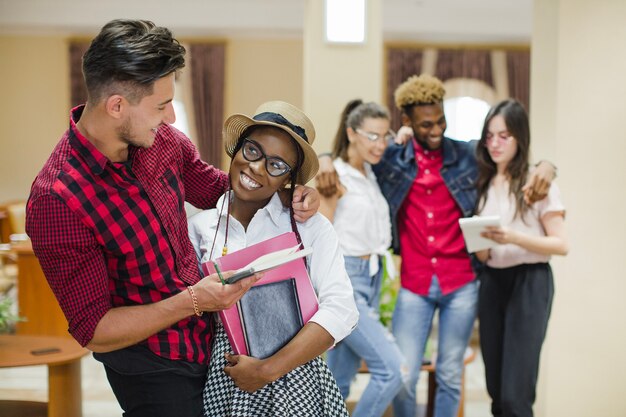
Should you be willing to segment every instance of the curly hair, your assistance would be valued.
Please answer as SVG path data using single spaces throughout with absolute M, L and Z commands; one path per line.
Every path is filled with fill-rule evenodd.
M 416 105 L 427 105 L 441 103 L 443 102 L 445 91 L 443 84 L 438 78 L 427 74 L 423 74 L 419 76 L 415 75 L 410 77 L 395 90 L 394 96 L 396 106 L 401 110 L 408 114 L 409 110 Z
M 152 94 L 154 82 L 184 67 L 185 48 L 176 40 L 167 28 L 157 26 L 152 22 L 144 20 L 131 20 L 119 19 L 108 22 L 93 40 L 83 57 L 83 71 L 89 102 L 97 102 L 111 94 L 122 94 L 132 103 L 137 102 L 147 95 Z

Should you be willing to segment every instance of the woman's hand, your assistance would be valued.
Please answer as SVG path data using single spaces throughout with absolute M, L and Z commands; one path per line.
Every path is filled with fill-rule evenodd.
M 230 377 L 238 388 L 244 391 L 251 393 L 257 391 L 273 381 L 269 375 L 265 375 L 264 361 L 249 356 L 241 355 L 233 355 L 226 352 L 225 357 L 229 364 L 224 368 L 224 372 Z
M 511 243 L 515 244 L 517 242 L 518 234 L 516 231 L 504 227 L 496 226 L 487 226 L 483 232 L 481 232 L 481 236 L 485 238 L 490 239 L 500 244 L 504 244 Z
M 413 130 L 411 127 L 407 126 L 402 126 L 398 131 L 395 137 L 394 142 L 399 145 L 405 145 L 413 138 L 414 134 Z

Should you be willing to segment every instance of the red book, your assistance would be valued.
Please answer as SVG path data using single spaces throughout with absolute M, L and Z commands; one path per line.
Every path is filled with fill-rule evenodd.
M 234 353 L 263 358 L 269 356 L 286 344 L 318 310 L 318 301 L 303 259 L 299 258 L 267 270 L 264 275 L 242 298 L 237 304 L 228 309 L 219 312 L 220 316 Z M 215 262 L 221 271 L 238 270 L 244 268 L 261 256 L 298 245 L 295 232 L 289 232 L 202 264 L 203 272 L 208 275 L 216 272 Z

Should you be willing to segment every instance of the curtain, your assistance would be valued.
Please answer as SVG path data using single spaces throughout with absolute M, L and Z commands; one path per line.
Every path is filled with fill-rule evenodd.
M 521 102 L 525 107 L 528 112 L 529 110 L 530 82 L 530 51 L 507 51 L 506 53 L 509 93 L 510 97 L 514 98 Z
M 453 78 L 463 78 L 476 79 L 484 82 L 488 85 L 493 87 L 494 85 L 492 74 L 491 57 L 489 50 L 455 49 L 439 49 L 438 54 L 436 70 L 436 76 L 444 82 Z
M 70 84 L 70 90 L 71 108 L 84 103 L 87 101 L 87 92 L 82 72 L 82 57 L 89 47 L 90 43 L 88 42 L 71 41 L 69 47 Z
M 401 125 L 401 113 L 395 105 L 394 94 L 396 88 L 409 77 L 413 75 L 420 75 L 422 68 L 423 51 L 421 49 L 401 48 L 388 48 L 387 65 L 386 103 L 391 115 L 391 128 L 395 130 L 399 129 Z
M 497 89 L 493 78 L 506 79 L 509 96 L 518 100 L 529 110 L 530 85 L 530 51 L 518 48 L 494 47 L 493 50 L 502 51 L 506 54 L 506 70 L 502 64 L 502 73 L 493 74 L 494 68 L 491 61 L 492 49 L 455 49 L 449 48 L 435 49 L 436 55 L 435 75 L 443 81 L 457 78 L 479 80 L 491 87 Z M 411 75 L 421 73 L 424 63 L 423 48 L 392 46 L 387 48 L 388 53 L 386 67 L 387 80 L 386 85 L 387 90 L 385 98 L 392 115 L 392 128 L 399 128 L 400 112 L 395 109 L 393 94 L 398 85 Z
M 225 54 L 225 44 L 191 43 L 190 50 L 191 82 L 198 148 L 203 160 L 215 166 L 220 168 L 223 152 L 222 128 L 224 113 Z

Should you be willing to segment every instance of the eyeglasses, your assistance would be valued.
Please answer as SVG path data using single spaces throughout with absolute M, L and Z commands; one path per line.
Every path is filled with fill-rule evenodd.
M 369 140 L 369 141 L 374 142 L 384 137 L 385 141 L 388 141 L 392 140 L 396 137 L 394 132 L 390 130 L 383 136 L 380 135 L 376 133 L 368 132 L 365 131 L 361 129 L 357 128 L 355 131 Z
M 265 158 L 265 167 L 267 172 L 270 176 L 277 177 L 281 176 L 291 171 L 291 167 L 285 161 L 278 157 L 268 157 L 264 152 L 261 146 L 257 143 L 250 139 L 244 138 L 242 146 L 242 152 L 244 159 L 250 162 L 255 162 Z
M 500 134 L 492 134 L 490 133 L 486 135 L 485 139 L 485 143 L 486 145 L 490 145 L 491 143 L 504 144 L 505 144 L 511 141 L 511 140 L 515 138 L 507 132 L 506 133 Z

